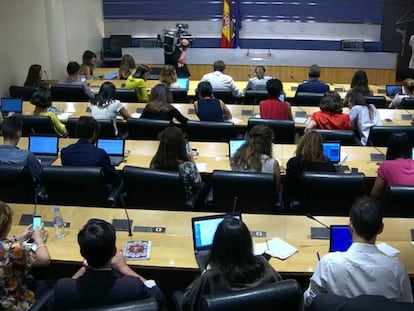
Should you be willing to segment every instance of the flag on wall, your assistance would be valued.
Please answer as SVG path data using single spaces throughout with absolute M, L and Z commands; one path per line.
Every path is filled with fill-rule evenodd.
M 230 10 L 231 0 L 223 0 L 223 10 L 222 25 L 222 29 L 220 47 L 223 48 L 232 48 L 233 35 L 232 26 L 232 19 L 230 14 Z

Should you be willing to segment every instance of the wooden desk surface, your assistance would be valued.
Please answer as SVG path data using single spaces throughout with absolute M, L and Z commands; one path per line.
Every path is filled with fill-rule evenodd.
M 142 210 L 128 210 L 130 217 L 133 221 L 133 226 L 166 227 L 166 233 L 142 233 L 134 232 L 132 240 L 151 240 L 153 244 L 151 259 L 147 261 L 132 261 L 128 263 L 137 267 L 141 266 L 158 269 L 198 270 L 193 251 L 191 225 L 191 218 L 209 213 Z M 313 221 L 303 216 L 292 216 L 243 214 L 243 219 L 251 231 L 265 231 L 268 239 L 279 237 L 291 244 L 299 250 L 295 255 L 283 261 L 272 257 L 270 262 L 275 269 L 281 272 L 298 273 L 308 274 L 312 273 L 317 263 L 316 251 L 323 255 L 327 253 L 329 245 L 328 240 L 310 240 L 310 226 L 320 226 Z M 66 236 L 60 240 L 55 237 L 53 228 L 47 228 L 49 235 L 47 244 L 53 262 L 81 263 L 82 259 L 77 242 L 77 234 L 80 228 L 91 218 L 101 218 L 110 222 L 114 219 L 125 219 L 125 212 L 120 209 L 75 207 L 61 206 L 61 210 L 65 221 L 70 222 L 70 228 L 66 228 Z M 414 277 L 414 248 L 411 243 L 410 230 L 414 225 L 414 219 L 389 219 L 384 219 L 384 232 L 378 238 L 378 242 L 385 241 L 402 252 L 398 256 L 407 269 L 410 275 Z M 33 214 L 33 205 L 10 204 L 14 212 L 12 229 L 10 235 L 21 233 L 25 227 L 18 225 L 21 214 Z M 37 213 L 41 215 L 44 221 L 51 221 L 53 216 L 53 206 L 38 205 Z M 347 224 L 349 220 L 345 217 L 318 217 L 321 221 L 327 224 Z M 117 247 L 121 249 L 129 238 L 127 232 L 117 232 Z M 257 242 L 264 242 L 265 238 L 253 238 Z

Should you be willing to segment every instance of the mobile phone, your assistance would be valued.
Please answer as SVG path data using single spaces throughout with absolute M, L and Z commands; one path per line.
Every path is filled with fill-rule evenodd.
M 33 215 L 33 230 L 34 230 L 42 225 L 42 217 L 39 215 Z

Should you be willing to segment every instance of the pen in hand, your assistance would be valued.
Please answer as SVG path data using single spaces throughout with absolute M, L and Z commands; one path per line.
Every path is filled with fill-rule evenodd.
M 320 260 L 320 256 L 319 252 L 316 252 L 317 258 L 319 262 Z

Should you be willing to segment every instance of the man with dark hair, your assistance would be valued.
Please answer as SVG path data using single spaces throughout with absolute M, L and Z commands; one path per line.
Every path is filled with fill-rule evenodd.
M 302 92 L 313 93 L 319 93 L 323 94 L 328 91 L 329 91 L 329 86 L 323 82 L 319 80 L 321 69 L 317 64 L 312 64 L 308 69 L 308 75 L 309 79 L 303 83 L 298 86 L 296 93 Z
M 257 66 L 256 65 L 255 70 L 256 77 L 250 78 L 246 87 L 245 90 L 265 90 L 266 88 L 266 84 L 268 80 L 272 79 L 272 77 L 270 76 L 266 76 L 265 73 L 266 70 L 264 66 Z
M 59 84 L 74 85 L 78 85 L 82 86 L 85 92 L 90 99 L 94 99 L 94 95 L 93 93 L 87 84 L 86 81 L 82 81 L 79 76 L 79 72 L 81 67 L 78 62 L 72 61 L 68 63 L 67 68 L 68 77 L 66 79 L 59 81 Z
M 89 116 L 81 116 L 78 121 L 76 128 L 76 133 L 79 138 L 78 142 L 72 144 L 61 150 L 61 159 L 62 165 L 75 166 L 98 166 L 102 167 L 105 175 L 111 185 L 116 186 L 121 183 L 121 178 L 119 174 L 111 164 L 110 159 L 105 150 L 96 147 L 95 144 L 97 140 L 99 131 L 99 125 L 95 119 Z
M 239 89 L 230 75 L 224 74 L 225 67 L 225 63 L 221 60 L 217 60 L 213 65 L 213 72 L 207 73 L 202 77 L 201 81 L 207 81 L 211 83 L 213 89 L 227 89 L 232 91 L 232 95 L 236 97 L 241 97 L 242 93 Z
M 377 236 L 383 231 L 382 214 L 382 208 L 379 202 L 372 198 L 363 197 L 356 200 L 351 208 L 349 228 L 352 236 L 353 243 L 346 252 L 329 253 L 320 260 L 310 281 L 309 287 L 304 294 L 305 304 L 310 305 L 314 297 L 321 293 L 334 294 L 350 298 L 356 297 L 360 295 L 377 295 L 398 301 L 413 302 L 413 298 L 410 281 L 406 270 L 397 258 L 387 256 L 378 250 L 375 244 Z
M 22 134 L 22 130 L 23 124 L 22 120 L 15 116 L 10 116 L 5 118 L 3 122 L 1 127 L 4 140 L 4 144 L 0 146 L 0 164 L 16 165 L 20 165 L 25 166 L 29 169 L 36 183 L 39 184 L 41 180 L 42 169 L 41 165 L 34 155 L 28 150 L 22 150 L 17 147 Z
M 69 310 L 83 308 L 81 309 L 114 304 L 155 297 L 161 309 L 164 300 L 164 296 L 153 280 L 146 280 L 130 268 L 123 257 L 121 252 L 117 250 L 115 229 L 111 224 L 103 220 L 97 219 L 90 219 L 82 229 L 78 232 L 78 243 L 80 247 L 80 253 L 85 259 L 87 267 L 83 267 L 71 278 L 60 279 L 56 284 L 52 306 L 52 310 Z

